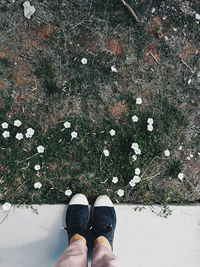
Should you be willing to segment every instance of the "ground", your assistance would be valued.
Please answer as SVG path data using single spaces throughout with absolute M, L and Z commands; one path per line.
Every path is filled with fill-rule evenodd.
M 0 2 L 0 109 L 0 123 L 8 122 L 8 129 L 1 129 L 0 198 L 1 203 L 8 202 L 17 204 L 50 203 L 63 203 L 69 198 L 64 194 L 67 189 L 73 193 L 84 192 L 91 201 L 99 194 L 108 194 L 115 202 L 152 204 L 157 203 L 165 205 L 169 203 L 192 203 L 200 201 L 200 105 L 200 93 L 199 24 L 200 5 L 198 0 L 184 1 L 126 0 L 136 13 L 141 22 L 137 22 L 120 0 L 80 0 L 58 1 L 36 0 L 30 2 L 36 9 L 30 20 L 23 16 L 23 0 L 7 1 Z M 135 174 L 135 168 L 141 168 L 140 181 L 133 188 L 129 183 Z M 141 153 L 135 161 L 132 157 L 135 152 L 131 147 L 132 143 L 138 143 Z M 147 131 L 147 118 L 154 118 L 153 131 Z M 33 128 L 35 132 L 32 138 L 25 138 L 26 128 Z M 23 133 L 24 137 L 21 141 L 16 139 L 16 133 Z M 45 148 L 44 153 L 38 153 L 36 148 L 41 145 Z M 15 120 L 20 120 L 22 124 L 19 128 L 13 125 Z M 4 131 L 10 131 L 10 137 L 6 138 L 2 135 Z M 33 188 L 36 181 L 42 184 L 42 188 Z M 71 123 L 71 128 L 65 128 L 63 124 L 67 121 Z M 73 131 L 77 131 L 77 138 L 70 138 Z M 139 118 L 137 123 L 131 119 L 135 114 Z M 110 152 L 107 158 L 103 153 L 104 148 Z M 142 104 L 136 104 L 136 98 L 142 98 Z M 170 156 L 165 156 L 164 150 L 170 150 Z M 113 177 L 118 177 L 118 183 L 112 183 Z M 124 195 L 120 197 L 118 189 L 124 190 Z M 110 129 L 115 129 L 115 136 L 110 135 Z M 87 65 L 81 62 L 82 58 L 87 58 Z M 40 165 L 41 169 L 36 171 L 34 165 Z M 180 173 L 184 175 L 183 179 L 177 178 Z M 110 67 L 115 67 L 116 71 L 112 71 Z

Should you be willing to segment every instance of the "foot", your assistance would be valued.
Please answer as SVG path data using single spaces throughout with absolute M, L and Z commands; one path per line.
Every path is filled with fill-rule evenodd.
M 114 235 L 116 224 L 116 215 L 113 203 L 112 202 L 108 196 L 104 195 L 102 195 L 97 198 L 94 204 L 93 211 L 93 227 L 92 225 L 93 236 L 94 240 L 99 237 L 105 237 L 109 242 L 112 248 L 113 244 Z
M 73 196 L 68 205 L 66 215 L 66 228 L 68 235 L 69 242 L 71 238 L 76 234 L 80 235 L 85 238 L 86 238 L 88 228 L 89 216 L 89 204 L 87 199 L 85 195 L 81 194 L 77 194 Z

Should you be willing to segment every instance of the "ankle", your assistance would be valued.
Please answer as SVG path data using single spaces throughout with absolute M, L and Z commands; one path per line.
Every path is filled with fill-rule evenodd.
M 75 234 L 70 238 L 69 243 L 70 243 L 74 241 L 80 241 L 86 245 L 86 243 L 87 243 L 85 238 L 82 236 L 78 234 Z
M 102 243 L 108 247 L 111 248 L 111 246 L 107 238 L 103 236 L 101 236 L 97 237 L 94 241 L 94 246 L 98 244 L 98 243 Z

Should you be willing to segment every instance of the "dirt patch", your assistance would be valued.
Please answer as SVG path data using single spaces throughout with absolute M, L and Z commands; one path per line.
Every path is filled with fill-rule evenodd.
M 183 44 L 182 52 L 179 55 L 180 58 L 185 60 L 186 59 L 192 55 L 196 54 L 197 52 L 198 54 L 198 50 L 196 46 L 188 41 L 189 40 L 185 40 Z
M 114 117 L 118 119 L 119 118 L 125 113 L 127 112 L 128 106 L 128 105 L 122 102 L 119 102 L 114 105 L 110 107 L 110 111 Z
M 56 27 L 51 25 L 46 24 L 42 24 L 37 35 L 41 40 L 44 40 L 50 35 L 56 31 Z
M 115 55 L 120 56 L 122 53 L 122 47 L 117 39 L 114 38 L 106 41 L 106 45 L 108 49 L 111 53 L 113 55 Z
M 5 90 L 6 86 L 5 87 L 5 83 L 1 82 L 0 83 L 0 91 L 1 91 Z

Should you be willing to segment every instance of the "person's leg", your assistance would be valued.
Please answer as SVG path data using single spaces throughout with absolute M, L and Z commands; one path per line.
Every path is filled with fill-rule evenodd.
M 119 264 L 116 256 L 113 252 L 111 246 L 106 238 L 102 236 L 103 237 L 98 237 L 95 241 L 92 258 L 92 267 L 119 267 Z
M 89 204 L 86 197 L 82 194 L 76 194 L 70 201 L 67 209 L 66 218 L 66 228 L 68 235 L 68 240 L 69 245 L 68 247 L 61 256 L 55 266 L 58 267 L 87 267 L 87 254 L 86 237 L 89 219 Z
M 117 258 L 114 254 L 112 250 L 114 235 L 116 224 L 116 215 L 113 203 L 112 202 L 109 197 L 105 196 L 99 196 L 95 202 L 93 210 L 93 227 L 94 247 L 92 255 L 92 267 L 119 267 L 119 264 Z
M 87 252 L 86 239 L 81 236 L 77 234 L 75 234 L 71 239 L 68 248 L 65 250 L 56 264 L 55 267 L 70 267 L 74 266 L 81 267 L 87 267 Z

